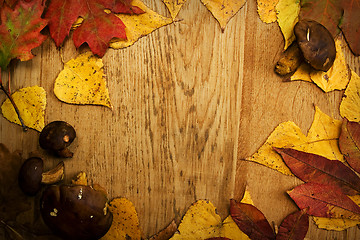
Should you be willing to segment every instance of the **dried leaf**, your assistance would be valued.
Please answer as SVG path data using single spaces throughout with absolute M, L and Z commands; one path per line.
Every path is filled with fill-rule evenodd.
M 303 81 L 312 82 L 312 80 L 310 76 L 310 72 L 313 71 L 310 65 L 306 63 L 302 63 L 295 72 L 290 78 L 289 80 L 292 81 L 297 81 L 301 80 Z
M 346 229 L 357 225 L 360 224 L 360 220 L 342 219 L 331 218 L 317 217 L 313 217 L 313 219 L 318 228 L 335 231 L 342 231 Z M 357 205 L 360 205 L 360 195 L 355 195 L 357 196 L 349 196 L 349 198 L 353 200 Z
M 295 35 L 294 34 L 293 29 L 295 25 L 298 21 L 299 20 L 298 16 L 300 11 L 300 1 L 292 0 L 279 0 L 279 1 L 276 6 L 277 17 L 277 21 L 284 37 L 285 44 L 284 49 L 285 50 L 288 48 L 295 39 Z
M 280 156 L 273 149 L 273 147 L 284 148 L 292 148 L 301 151 L 317 154 L 332 160 L 337 160 L 344 161 L 343 156 L 340 151 L 338 145 L 338 139 L 340 135 L 341 125 L 341 121 L 332 118 L 321 112 L 319 108 L 316 106 L 315 111 L 314 119 L 306 137 L 302 132 L 300 128 L 294 123 L 290 121 L 279 124 L 264 143 L 255 154 L 245 160 L 256 162 L 278 171 L 286 175 L 293 175 Z
M 353 169 L 359 173 L 360 173 L 360 123 L 356 122 L 350 122 L 345 118 L 342 125 L 342 129 L 339 140 L 339 146 L 342 153 L 343 153 L 346 160 Z
M 337 218 L 343 218 L 356 220 L 360 220 L 360 207 L 353 202 L 349 197 L 342 193 L 340 189 L 334 186 L 315 183 L 306 183 L 296 187 L 292 190 L 287 192 L 294 201 L 300 209 L 309 208 L 308 213 L 310 215 L 318 217 Z
M 239 228 L 243 232 L 248 235 L 249 238 L 253 240 L 260 239 L 275 239 L 275 235 L 269 223 L 261 211 L 254 206 L 250 204 L 236 202 L 233 198 L 230 202 L 230 213 L 232 218 Z
M 360 13 L 360 4 L 359 0 L 354 0 L 356 1 L 340 1 L 343 8 L 344 8 L 344 12 L 340 28 L 341 26 L 342 32 L 343 31 L 350 48 L 355 55 L 359 56 L 360 54 L 360 23 L 359 19 Z
M 220 216 L 216 213 L 216 209 L 213 204 L 209 201 L 203 200 L 199 200 L 190 206 L 183 218 L 178 228 L 178 232 L 175 233 L 171 239 L 173 240 L 180 239 L 204 239 L 218 237 L 226 237 L 231 239 L 234 236 L 242 237 L 241 232 L 234 222 L 227 218 L 222 223 Z M 242 240 L 246 238 L 240 238 Z
M 261 20 L 266 23 L 271 23 L 276 21 L 277 20 L 276 11 L 276 6 L 279 1 L 280 0 L 257 0 L 257 11 Z
M 176 231 L 177 230 L 177 226 L 174 220 L 166 227 L 166 228 L 160 231 L 160 232 L 153 236 L 148 239 L 149 240 L 167 240 L 171 238 Z
M 127 38 L 125 39 L 113 39 L 110 44 L 110 48 L 119 49 L 124 48 L 130 46 L 140 38 L 151 33 L 152 32 L 157 29 L 173 22 L 171 18 L 168 18 L 160 15 L 146 6 L 146 5 L 139 0 L 135 0 L 131 3 L 135 6 L 143 9 L 145 13 L 139 15 L 119 14 L 115 15 L 122 20 L 126 27 L 125 30 Z
M 201 0 L 201 1 L 205 6 L 212 14 L 219 23 L 222 30 L 224 30 L 227 24 L 232 17 L 242 8 L 246 1 L 247 0 Z
M 279 228 L 279 230 L 276 236 L 276 240 L 300 240 L 304 239 L 307 233 L 309 226 L 309 217 L 307 213 L 307 209 L 303 209 L 298 211 L 287 216 L 282 222 Z
M 47 25 L 47 21 L 41 18 L 45 6 L 42 4 L 42 0 L 36 0 L 28 1 L 20 0 L 12 10 L 6 3 L 1 9 L 0 42 L 0 69 L 6 69 L 10 61 L 15 58 L 25 61 L 32 59 L 34 56 L 31 52 L 31 50 L 41 45 L 47 37 L 39 32 Z
M 344 194 L 351 195 L 355 195 L 360 193 L 360 178 L 348 167 L 341 162 L 336 160 L 330 160 L 324 157 L 318 155 L 295 150 L 287 148 L 274 148 L 282 157 L 287 166 L 291 169 L 292 173 L 303 181 L 306 182 L 313 182 L 323 184 L 328 184 L 339 187 L 343 192 Z
M 75 59 L 73 59 L 65 63 L 64 68 L 57 77 L 54 88 L 54 93 L 58 99 L 67 103 L 78 104 L 90 104 L 108 106 L 106 107 L 112 108 L 106 83 L 102 60 L 91 54 L 91 52 L 87 52 L 80 55 Z
M 113 216 L 113 222 L 107 234 L 100 239 L 105 240 L 129 240 L 127 239 L 140 240 L 141 238 L 141 232 L 139 226 L 139 222 L 136 210 L 132 202 L 125 198 L 116 198 L 111 201 L 108 209 L 112 212 Z
M 182 7 L 186 1 L 187 0 L 162 0 L 168 9 L 173 20 L 175 19 Z
M 345 91 L 344 96 L 341 102 L 340 107 L 340 115 L 345 118 L 346 118 L 350 121 L 356 122 L 360 122 L 360 94 L 359 96 L 360 88 L 360 77 L 353 71 L 351 71 L 351 78 L 347 87 Z
M 25 125 L 30 128 L 40 131 L 43 129 L 44 125 L 45 112 L 46 104 L 46 94 L 45 90 L 41 87 L 37 86 L 33 86 L 20 89 L 12 94 L 12 97 L 18 108 Z M 21 125 L 21 124 L 14 108 L 9 99 L 6 99 L 1 107 L 3 116 L 11 122 Z

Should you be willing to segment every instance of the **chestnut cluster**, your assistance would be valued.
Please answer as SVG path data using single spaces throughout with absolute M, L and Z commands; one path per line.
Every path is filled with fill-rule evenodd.
M 108 201 L 107 197 L 102 191 L 98 191 L 87 185 L 81 185 L 55 184 L 64 179 L 65 166 L 63 160 L 54 168 L 44 172 L 44 163 L 42 158 L 38 157 L 29 157 L 23 164 L 20 169 L 18 178 L 19 186 L 24 193 L 30 196 L 35 196 L 41 189 L 43 185 L 49 185 L 42 193 L 40 204 L 40 211 L 45 224 L 57 235 L 65 239 L 82 239 L 87 240 L 98 239 L 107 233 L 112 223 L 113 217 L 111 212 L 107 210 L 108 205 Z M 69 123 L 62 121 L 54 121 L 45 126 L 40 134 L 39 139 L 40 147 L 57 156 L 63 158 L 69 158 L 73 157 L 73 153 L 68 148 L 74 140 L 76 136 L 75 130 Z

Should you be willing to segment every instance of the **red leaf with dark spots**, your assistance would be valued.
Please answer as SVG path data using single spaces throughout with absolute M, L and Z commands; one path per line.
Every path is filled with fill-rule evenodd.
M 293 174 L 305 182 L 314 182 L 324 184 L 334 185 L 340 187 L 346 195 L 354 195 L 360 193 L 360 178 L 348 167 L 341 162 L 336 160 L 330 160 L 324 157 L 317 155 L 309 153 L 298 151 L 293 149 L 285 148 L 274 148 L 282 157 L 287 166 L 289 167 Z
M 298 211 L 287 216 L 282 222 L 279 228 L 278 232 L 276 236 L 276 240 L 300 240 L 304 239 L 307 233 L 309 226 L 309 217 L 307 213 L 307 209 L 303 209 L 299 211 Z
M 261 211 L 254 206 L 250 204 L 243 203 L 237 202 L 232 198 L 230 201 L 230 214 L 232 218 L 239 228 L 243 232 L 250 238 L 253 240 L 261 240 L 259 239 L 266 240 L 275 239 L 275 235 L 269 223 Z
M 360 173 L 360 124 L 356 122 L 351 122 L 344 118 L 343 122 L 340 136 L 339 141 L 339 146 L 342 153 L 343 153 L 346 160 L 353 169 L 359 173 Z
M 344 218 L 351 219 L 360 220 L 360 207 L 353 202 L 349 197 L 342 193 L 340 189 L 334 186 L 315 183 L 306 183 L 296 187 L 292 190 L 287 192 L 290 196 L 295 202 L 300 209 L 309 208 L 308 214 L 313 216 L 331 218 Z

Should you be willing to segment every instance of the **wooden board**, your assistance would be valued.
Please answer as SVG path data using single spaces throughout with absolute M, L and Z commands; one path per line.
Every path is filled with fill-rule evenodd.
M 241 160 L 251 155 L 261 146 L 272 131 L 279 123 L 292 120 L 306 133 L 313 119 L 315 105 L 330 116 L 340 119 L 338 110 L 342 92 L 338 91 L 325 94 L 313 84 L 302 82 L 285 82 L 272 71 L 283 48 L 283 38 L 277 24 L 266 24 L 260 21 L 256 11 L 256 1 L 249 0 L 228 24 L 224 32 L 208 10 L 197 0 L 188 0 L 178 16 L 179 21 L 160 29 L 141 39 L 132 46 L 121 50 L 109 49 L 103 59 L 113 110 L 98 106 L 76 106 L 60 102 L 53 93 L 54 80 L 63 67 L 63 63 L 79 55 L 69 38 L 59 51 L 50 38 L 35 52 L 37 56 L 31 61 L 19 63 L 10 69 L 13 80 L 11 86 L 13 90 L 32 85 L 42 86 L 47 92 L 46 123 L 56 120 L 64 120 L 74 126 L 78 136 L 72 147 L 75 153 L 73 158 L 66 160 L 66 183 L 80 171 L 85 171 L 93 181 L 103 186 L 108 190 L 110 198 L 119 196 L 129 198 L 136 207 L 144 237 L 151 236 L 166 226 L 174 219 L 179 222 L 189 206 L 198 199 L 209 199 L 217 208 L 222 218 L 227 217 L 230 198 L 240 198 L 247 184 L 257 206 L 271 222 L 278 225 L 286 215 L 296 210 L 296 206 L 284 192 L 301 183 L 297 178 L 288 177 L 262 166 Z M 32 152 L 37 152 L 46 158 L 46 167 L 54 166 L 59 160 L 42 151 L 37 142 L 38 132 L 31 130 L 24 133 L 20 127 L 0 118 L 0 141 L 12 151 L 21 150 L 25 158 Z M 311 220 L 307 239 L 355 239 L 360 237 L 360 231 L 356 227 L 340 232 L 319 230 Z M 163 15 L 170 16 L 161 0 L 143 1 L 151 8 Z M 353 57 L 348 50 L 346 55 L 348 63 L 359 75 L 360 71 L 360 58 Z M 5 97 L 1 94 L 1 102 Z

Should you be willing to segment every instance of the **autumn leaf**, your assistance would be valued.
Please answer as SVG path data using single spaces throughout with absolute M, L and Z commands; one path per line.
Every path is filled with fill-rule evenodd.
M 108 209 L 112 212 L 113 216 L 113 221 L 111 226 L 107 234 L 100 239 L 104 240 L 126 240 L 130 239 L 139 240 L 141 239 L 141 231 L 139 226 L 139 222 L 136 210 L 132 202 L 125 198 L 114 198 L 110 203 Z
M 176 231 L 177 230 L 177 226 L 174 220 L 173 219 L 169 225 L 158 233 L 148 239 L 149 240 L 167 240 L 171 238 Z
M 351 122 L 349 121 L 345 118 L 343 121 L 342 128 L 339 140 L 339 146 L 342 153 L 343 153 L 346 160 L 353 169 L 359 173 L 360 173 L 360 123 L 356 122 Z
M 44 125 L 46 102 L 46 94 L 45 90 L 41 87 L 37 86 L 33 86 L 20 89 L 13 93 L 12 97 L 18 108 L 23 120 L 25 125 L 38 131 L 40 131 L 43 129 Z M 14 108 L 9 99 L 6 99 L 3 103 L 1 107 L 2 112 L 3 116 L 11 122 L 21 125 L 17 114 Z
M 247 0 L 201 0 L 201 1 L 205 6 L 212 14 L 219 23 L 222 30 L 224 30 L 227 24 L 232 17 L 242 8 L 246 1 Z
M 228 216 L 223 222 L 218 214 L 217 215 L 216 209 L 213 204 L 209 201 L 205 200 L 198 200 L 190 206 L 186 213 L 183 217 L 177 231 L 170 240 L 185 239 L 205 239 L 217 237 L 226 237 L 231 239 L 233 235 L 239 237 L 236 239 L 247 239 L 241 237 L 243 234 L 236 225 Z
M 360 98 L 359 94 L 360 90 L 360 77 L 353 71 L 351 71 L 351 77 L 348 85 L 344 93 L 344 97 L 342 99 L 340 106 L 340 114 L 343 118 L 347 118 L 349 121 L 360 122 Z
M 45 18 L 49 20 L 50 35 L 54 39 L 56 46 L 60 46 L 69 33 L 73 23 L 80 17 L 83 20 L 80 26 L 73 31 L 73 39 L 74 43 L 77 48 L 86 43 L 88 44 L 92 52 L 100 57 L 104 55 L 109 45 L 110 40 L 114 38 L 126 39 L 125 26 L 121 20 L 113 14 L 115 13 L 138 14 L 142 13 L 142 10 L 131 5 L 131 0 L 52 0 L 49 5 L 47 12 L 46 10 Z M 109 13 L 105 13 L 105 9 L 112 11 Z
M 336 160 L 330 160 L 324 157 L 317 155 L 309 153 L 303 152 L 288 148 L 274 148 L 282 157 L 286 164 L 291 170 L 293 174 L 305 182 L 314 182 L 316 183 L 333 185 L 338 187 L 342 190 L 344 194 L 351 195 L 360 194 L 360 178 L 348 167 L 341 162 Z
M 90 104 L 108 106 L 106 107 L 112 108 L 106 83 L 102 60 L 94 55 L 90 52 L 87 52 L 80 55 L 75 59 L 73 59 L 64 64 L 64 69 L 59 74 L 55 82 L 54 93 L 58 99 L 67 103 L 76 104 Z
M 232 218 L 239 228 L 243 232 L 248 235 L 249 238 L 253 240 L 260 239 L 275 239 L 275 235 L 269 223 L 261 211 L 254 206 L 250 204 L 245 203 L 237 202 L 233 199 L 231 199 L 230 204 L 230 213 Z
M 307 233 L 309 226 L 309 217 L 307 213 L 307 209 L 303 209 L 298 211 L 287 216 L 282 222 L 279 227 L 279 228 L 278 232 L 276 236 L 276 240 L 290 240 L 288 239 L 296 240 L 300 240 L 304 239 Z
M 182 7 L 186 1 L 187 0 L 162 0 L 168 9 L 170 13 L 172 19 L 174 20 L 178 14 Z
M 18 0 L 1 0 L 0 2 L 0 6 L 1 8 L 3 4 L 6 3 L 9 7 L 13 8 L 13 7 Z
M 257 11 L 260 18 L 263 22 L 267 23 L 271 23 L 276 21 L 277 20 L 276 11 L 276 6 L 279 1 L 280 0 L 257 0 Z
M 120 18 L 125 25 L 126 26 L 125 30 L 127 39 L 113 39 L 110 43 L 110 47 L 115 49 L 119 49 L 127 47 L 131 45 L 135 42 L 140 38 L 144 36 L 149 34 L 155 30 L 161 27 L 169 24 L 173 22 L 171 18 L 169 18 L 162 16 L 148 8 L 146 5 L 139 0 L 135 0 L 131 3 L 135 6 L 143 9 L 145 13 L 140 15 L 118 14 L 115 15 Z
M 286 50 L 291 44 L 295 39 L 294 31 L 293 31 L 295 24 L 299 21 L 298 17 L 300 10 L 300 5 L 299 1 L 289 0 L 279 0 L 279 1 L 276 6 L 277 20 L 279 26 L 282 33 L 284 37 L 285 44 L 284 46 L 284 50 Z
M 349 44 L 349 46 L 353 53 L 358 56 L 360 55 L 360 23 L 359 19 L 360 13 L 360 1 L 358 0 L 355 0 L 351 1 L 341 1 L 342 6 L 344 9 L 344 14 L 340 26 L 345 36 L 346 40 Z
M 0 41 L 1 42 L 0 49 L 0 69 L 6 69 L 11 60 L 16 58 L 22 61 L 26 61 L 32 59 L 34 56 L 31 51 L 33 49 L 41 45 L 46 38 L 46 36 L 39 33 L 47 25 L 47 21 L 41 18 L 45 6 L 42 4 L 42 0 L 36 0 L 28 1 L 20 0 L 12 10 L 6 3 L 1 9 Z
M 334 186 L 315 183 L 311 183 L 309 182 L 296 187 L 292 190 L 287 192 L 290 196 L 295 202 L 300 209 L 309 208 L 308 213 L 310 215 L 318 217 L 337 218 L 343 218 L 356 220 L 360 220 L 360 207 L 355 203 L 338 188 Z
M 257 152 L 250 157 L 246 158 L 246 160 L 256 162 L 278 171 L 286 175 L 293 175 L 282 159 L 281 156 L 274 151 L 273 147 L 282 148 L 292 148 L 301 151 L 317 154 L 332 160 L 344 161 L 343 157 L 338 146 L 338 139 L 340 135 L 342 121 L 333 119 L 322 112 L 316 106 L 315 111 L 314 119 L 306 137 L 295 123 L 290 121 L 279 124 L 271 134 L 263 145 L 259 148 Z

